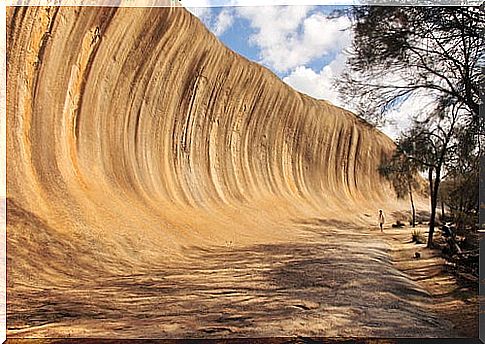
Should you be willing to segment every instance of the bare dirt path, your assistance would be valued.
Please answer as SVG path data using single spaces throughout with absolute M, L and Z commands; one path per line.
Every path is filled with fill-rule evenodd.
M 447 267 L 446 261 L 442 258 L 438 249 L 431 250 L 427 249 L 425 244 L 414 244 L 411 239 L 412 228 L 392 229 L 387 231 L 386 239 L 391 246 L 391 254 L 395 267 L 407 274 L 411 280 L 415 282 L 429 293 L 431 297 L 428 307 L 442 318 L 451 320 L 452 329 L 456 335 L 461 337 L 478 338 L 479 311 L 478 288 L 478 283 L 471 280 L 457 277 Z M 427 228 L 423 225 L 416 227 L 427 237 Z M 413 258 L 415 252 L 419 252 L 421 256 L 420 260 Z M 434 236 L 436 241 L 441 236 L 438 230 Z
M 18 285 L 8 291 L 8 337 L 36 337 L 185 338 L 296 336 L 343 337 L 450 337 L 460 335 L 441 313 L 432 311 L 435 298 L 418 279 L 416 269 L 411 275 L 398 270 L 404 268 L 408 253 L 402 253 L 402 261 L 393 262 L 406 234 L 388 231 L 382 235 L 377 230 L 361 229 L 341 222 L 313 219 L 294 222 L 299 241 L 290 243 L 243 247 L 227 247 L 210 250 L 194 249 L 187 253 L 187 259 L 176 266 L 154 265 L 134 275 L 96 277 L 82 283 L 39 289 Z M 420 263 L 428 262 L 424 256 Z

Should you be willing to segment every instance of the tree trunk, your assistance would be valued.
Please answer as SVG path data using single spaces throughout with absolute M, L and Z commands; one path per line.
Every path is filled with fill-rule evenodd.
M 433 235 L 435 227 L 436 213 L 436 209 L 437 205 L 438 195 L 440 180 L 440 167 L 436 167 L 436 176 L 433 185 L 432 178 L 432 170 L 430 174 L 431 192 L 431 213 L 429 227 L 429 231 L 427 247 L 432 249 L 433 245 Z
M 412 210 L 412 227 L 414 228 L 416 224 L 416 215 L 414 203 L 413 199 L 411 183 L 409 181 L 409 191 L 410 199 Z
M 412 214 L 412 227 L 414 228 L 416 225 L 416 212 L 414 204 L 412 197 L 411 198 Z
M 435 226 L 436 210 L 437 203 L 435 198 L 433 194 L 431 197 L 431 212 L 429 226 L 429 230 L 427 247 L 432 249 L 433 245 L 433 235 Z
M 433 187 L 433 178 L 432 174 L 434 170 L 430 167 L 428 170 L 428 177 L 430 193 L 429 196 L 430 196 L 430 200 L 431 212 L 429 224 L 429 232 L 427 246 L 429 249 L 432 245 L 432 234 L 431 229 L 432 227 L 434 231 L 434 211 L 435 207 L 433 205 L 433 194 L 434 196 Z

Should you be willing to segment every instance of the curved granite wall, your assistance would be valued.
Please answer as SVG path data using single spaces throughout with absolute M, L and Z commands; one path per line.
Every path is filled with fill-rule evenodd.
M 18 272 L 46 256 L 60 260 L 70 259 L 82 268 L 84 253 L 96 254 L 95 262 L 147 262 L 159 257 L 178 257 L 188 246 L 210 244 L 241 244 L 284 239 L 291 231 L 291 221 L 304 217 L 363 221 L 363 212 L 377 207 L 393 193 L 377 171 L 378 164 L 392 152 L 394 145 L 390 139 L 344 110 L 294 91 L 271 72 L 229 50 L 184 8 L 123 8 L 32 7 L 7 9 L 8 78 L 7 109 L 7 178 L 9 255 L 15 259 Z

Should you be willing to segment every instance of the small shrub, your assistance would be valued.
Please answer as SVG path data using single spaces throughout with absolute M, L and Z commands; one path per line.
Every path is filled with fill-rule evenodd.
M 418 244 L 421 244 L 426 243 L 426 239 L 425 238 L 421 232 L 420 230 L 414 229 L 412 233 L 412 241 Z

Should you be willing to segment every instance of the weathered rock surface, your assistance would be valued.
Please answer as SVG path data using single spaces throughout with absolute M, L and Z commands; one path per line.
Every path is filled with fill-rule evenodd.
M 7 9 L 7 150 L 8 330 L 10 336 L 59 337 L 115 337 L 120 338 L 286 336 L 455 336 L 448 323 L 433 313 L 433 298 L 411 277 L 396 269 L 389 252 L 398 239 L 387 238 L 375 228 L 377 208 L 384 207 L 390 219 L 394 210 L 402 209 L 388 183 L 379 176 L 377 167 L 395 149 L 392 140 L 344 110 L 294 91 L 266 69 L 227 49 L 183 8 L 155 8 L 21 7 Z
M 180 259 L 184 248 L 211 244 L 226 245 L 287 241 L 293 231 L 286 224 L 295 218 L 313 217 L 371 223 L 377 207 L 393 197 L 388 184 L 378 175 L 377 166 L 394 148 L 391 140 L 350 113 L 325 101 L 316 100 L 293 90 L 267 69 L 249 61 L 228 49 L 184 8 L 142 8 L 20 7 L 7 9 L 8 74 L 7 119 L 8 180 L 7 184 L 10 273 L 14 276 L 55 276 L 60 270 L 74 276 L 109 267 L 110 272 L 123 271 L 141 263 L 161 262 Z

